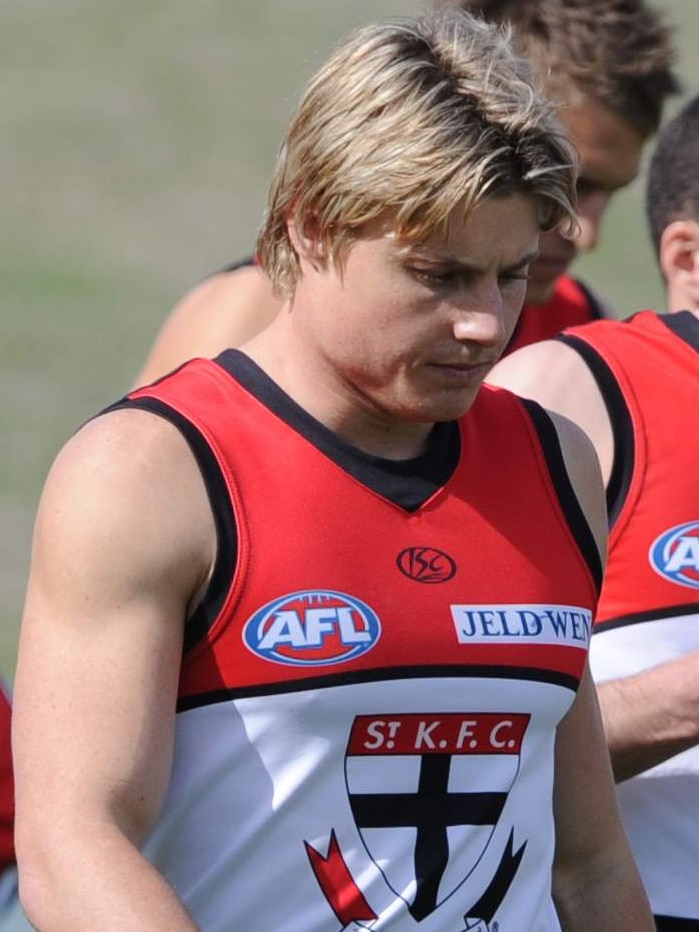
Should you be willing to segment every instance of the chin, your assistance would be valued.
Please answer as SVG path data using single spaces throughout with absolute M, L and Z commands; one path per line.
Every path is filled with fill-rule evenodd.
M 444 400 L 443 402 L 432 405 L 429 411 L 424 412 L 425 415 L 423 419 L 432 423 L 454 421 L 466 415 L 472 406 L 480 390 L 480 384 L 477 388 L 457 399 Z

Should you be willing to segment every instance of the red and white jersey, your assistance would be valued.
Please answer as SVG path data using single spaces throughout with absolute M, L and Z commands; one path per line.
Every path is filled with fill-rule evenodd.
M 565 332 L 560 339 L 580 353 L 594 375 L 607 406 L 614 434 L 615 460 L 608 488 L 610 527 L 609 555 L 590 654 L 592 672 L 598 682 L 631 675 L 699 648 L 699 430 L 695 427 L 699 395 L 699 321 L 688 311 L 661 316 L 645 310 L 626 321 L 602 321 Z M 699 887 L 696 874 L 699 861 L 699 828 L 690 813 L 699 812 L 699 750 L 695 747 L 619 786 L 622 813 L 655 913 L 699 919 Z
M 145 849 L 172 884 L 204 932 L 387 930 L 394 932 L 559 932 L 550 886 L 554 841 L 552 797 L 556 727 L 574 699 L 585 662 L 600 570 L 592 535 L 569 484 L 553 425 L 541 409 L 499 389 L 484 388 L 462 422 L 436 425 L 431 450 L 411 462 L 386 462 L 349 446 L 302 410 L 242 353 L 230 350 L 215 361 L 196 360 L 124 402 L 169 418 L 185 434 L 204 474 L 216 518 L 219 550 L 208 594 L 188 624 L 181 678 L 173 776 L 162 816 Z
M 556 337 L 565 329 L 585 324 L 605 316 L 601 303 L 591 290 L 581 282 L 565 274 L 556 281 L 554 292 L 549 301 L 541 305 L 525 303 L 512 336 L 503 355 L 507 355 L 527 345 Z

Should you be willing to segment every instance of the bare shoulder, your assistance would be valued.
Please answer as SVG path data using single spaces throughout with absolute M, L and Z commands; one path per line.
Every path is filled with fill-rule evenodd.
M 556 405 L 560 403 L 561 389 L 565 389 L 573 380 L 577 383 L 589 375 L 587 366 L 577 352 L 564 343 L 554 340 L 546 340 L 526 346 L 500 360 L 488 375 L 487 381 L 492 384 L 507 388 L 524 397 L 532 398 L 552 410 L 557 410 Z
M 228 348 L 238 346 L 257 334 L 272 321 L 278 312 L 282 302 L 274 293 L 268 279 L 258 267 L 244 266 L 231 271 L 216 274 L 196 286 L 181 299 L 164 322 L 134 385 L 148 384 L 187 360 L 196 357 L 212 358 Z
M 214 541 L 213 521 L 203 480 L 186 441 L 170 423 L 145 411 L 117 410 L 91 420 L 69 440 L 56 458 L 46 482 L 39 507 L 34 548 L 43 572 L 65 573 L 70 561 L 72 578 L 79 567 L 86 580 L 105 582 L 111 577 L 115 580 L 173 579 L 185 588 L 199 586 L 211 561 Z
M 67 442 L 50 469 L 37 515 L 29 581 L 21 626 L 14 696 L 15 765 L 18 785 L 17 836 L 25 864 L 41 860 L 47 835 L 56 834 L 59 846 L 68 843 L 64 826 L 89 825 L 85 838 L 104 829 L 105 844 L 115 850 L 111 825 L 136 844 L 145 838 L 155 821 L 166 792 L 172 757 L 173 727 L 186 618 L 196 596 L 203 590 L 213 558 L 215 532 L 204 485 L 187 443 L 170 423 L 145 411 L 126 409 L 106 413 L 89 422 Z

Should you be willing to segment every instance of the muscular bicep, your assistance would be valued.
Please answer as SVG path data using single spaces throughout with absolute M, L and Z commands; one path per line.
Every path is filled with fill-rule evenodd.
M 576 863 L 582 854 L 594 854 L 606 830 L 617 831 L 618 810 L 610 763 L 594 687 L 587 667 L 574 703 L 558 730 L 556 750 L 556 783 L 554 801 L 557 836 L 557 862 L 561 865 Z
M 191 595 L 202 585 L 212 558 L 213 526 L 202 481 L 185 443 L 170 425 L 141 411 L 113 413 L 87 426 L 67 446 L 54 464 L 43 494 L 36 523 L 30 578 L 22 623 L 14 699 L 14 737 L 17 784 L 18 839 L 54 836 L 66 824 L 110 822 L 134 842 L 140 841 L 157 815 L 167 784 L 171 760 L 176 696 L 185 615 Z

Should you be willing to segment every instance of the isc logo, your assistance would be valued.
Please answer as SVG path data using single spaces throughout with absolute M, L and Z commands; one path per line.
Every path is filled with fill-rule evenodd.
M 670 528 L 658 537 L 653 543 L 649 551 L 649 559 L 652 567 L 658 574 L 672 582 L 692 588 L 699 589 L 699 522 L 695 521 Z
M 294 666 L 323 666 L 349 661 L 371 650 L 380 638 L 381 626 L 377 615 L 368 605 L 356 598 L 339 592 L 314 590 L 288 594 L 267 604 L 250 617 L 243 630 L 243 641 L 254 654 L 271 661 Z

